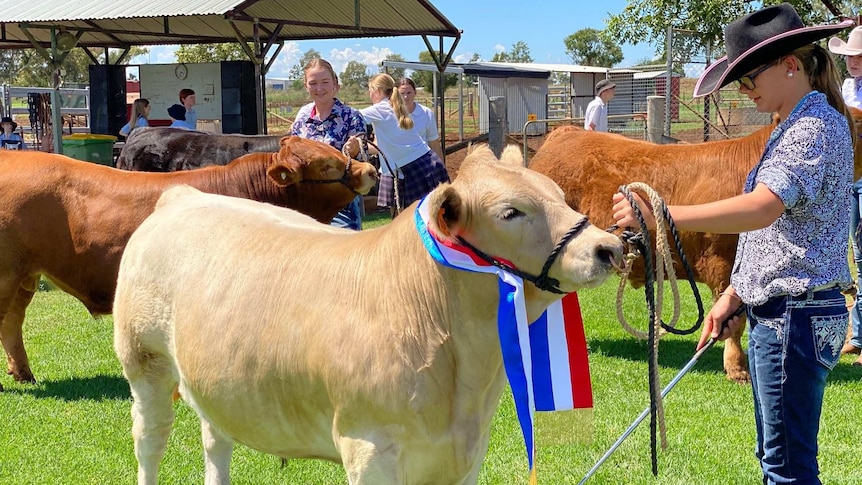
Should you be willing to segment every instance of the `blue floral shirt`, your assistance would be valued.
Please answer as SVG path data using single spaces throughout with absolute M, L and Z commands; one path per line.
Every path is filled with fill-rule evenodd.
M 830 106 L 824 94 L 812 91 L 802 99 L 787 118 L 778 125 L 769 138 L 762 158 L 748 175 L 744 191 L 751 192 L 757 183 L 763 183 L 782 200 L 786 208 L 776 221 L 766 228 L 740 234 L 731 282 L 734 288 L 744 302 L 750 305 L 760 305 L 772 297 L 783 294 L 798 295 L 819 286 L 834 284 L 845 287 L 851 283 L 847 257 L 848 247 L 850 191 L 853 174 L 853 146 L 846 118 Z
M 291 135 L 298 136 L 329 144 L 340 151 L 349 137 L 366 132 L 366 124 L 360 112 L 345 105 L 336 98 L 330 114 L 325 120 L 316 120 L 316 109 L 314 103 L 310 103 L 300 108 L 290 131 Z

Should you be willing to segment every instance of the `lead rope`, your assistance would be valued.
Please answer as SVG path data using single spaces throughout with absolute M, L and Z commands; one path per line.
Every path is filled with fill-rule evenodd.
M 370 159 L 368 152 L 368 147 L 369 145 L 375 148 L 383 160 L 394 179 L 393 186 L 396 208 L 395 215 L 396 215 L 402 212 L 401 202 L 398 184 L 398 173 L 401 173 L 400 167 L 396 167 L 396 171 L 393 171 L 389 163 L 388 159 L 378 145 L 368 140 L 365 134 L 363 133 L 355 135 L 360 141 L 360 151 L 358 155 L 358 159 L 364 162 L 368 162 Z M 351 154 L 347 153 L 346 144 L 342 148 L 342 153 L 349 158 Z
M 623 292 L 627 283 L 632 261 L 637 255 L 631 252 L 626 256 L 627 260 L 626 268 L 623 272 L 617 292 L 617 317 L 624 329 L 637 338 L 649 340 L 649 370 L 651 453 L 652 472 L 655 477 L 658 473 L 657 460 L 657 426 L 660 436 L 662 449 L 667 449 L 666 427 L 658 364 L 658 342 L 666 333 L 689 334 L 697 330 L 702 322 L 704 314 L 702 302 L 689 264 L 683 251 L 678 233 L 664 202 L 653 189 L 644 183 L 637 182 L 619 188 L 631 205 L 640 225 L 640 244 L 645 260 L 646 277 L 645 294 L 649 310 L 649 332 L 643 332 L 636 329 L 628 322 L 623 313 Z M 669 229 L 672 233 L 676 247 L 684 266 L 699 309 L 699 317 L 694 326 L 685 330 L 676 330 L 680 315 L 680 299 L 678 285 L 667 235 Z M 649 231 L 641 213 L 631 194 L 630 189 L 639 190 L 647 194 L 656 220 L 656 259 L 654 267 L 649 244 Z M 669 324 L 665 324 L 661 318 L 664 301 L 664 280 L 666 276 L 673 295 L 673 316 Z M 657 295 L 653 287 L 655 283 Z

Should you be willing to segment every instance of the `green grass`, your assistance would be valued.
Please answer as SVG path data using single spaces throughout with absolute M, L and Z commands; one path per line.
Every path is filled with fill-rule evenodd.
M 130 394 L 112 347 L 112 318 L 93 319 L 75 299 L 57 290 L 37 292 L 25 323 L 25 338 L 38 384 L 19 384 L 6 377 L 0 379 L 7 390 L 0 395 L 0 415 L 5 419 L 0 429 L 0 484 L 129 484 L 135 481 L 136 467 L 130 432 Z M 650 474 L 649 419 L 645 420 L 588 482 L 594 484 L 759 484 L 758 467 L 752 454 L 754 433 L 750 387 L 727 382 L 722 371 L 720 344 L 705 355 L 693 370 L 681 380 L 665 401 L 669 447 L 659 453 L 659 477 Z M 600 288 L 580 293 L 589 344 L 595 403 L 591 436 L 579 431 L 571 445 L 539 443 L 538 479 L 545 484 L 576 484 L 647 405 L 647 345 L 625 334 L 614 316 L 616 280 Z M 855 484 L 862 462 L 854 427 L 862 415 L 858 401 L 862 394 L 862 369 L 850 366 L 853 359 L 845 356 L 830 377 L 823 414 L 820 459 L 824 484 Z M 317 485 L 346 484 L 345 474 L 339 465 L 311 460 L 290 460 L 283 469 L 279 459 L 236 445 L 232 463 L 232 476 L 236 484 L 280 483 Z M 510 395 L 505 394 L 493 424 L 490 448 L 478 483 L 506 485 L 526 482 L 526 459 Z M 161 484 L 201 483 L 204 474 L 198 420 L 189 407 L 179 401 L 177 419 L 161 469 Z M 693 355 L 695 336 L 663 338 L 660 347 L 662 385 L 666 384 Z M 631 322 L 642 329 L 645 318 L 642 292 L 628 290 L 624 309 Z M 696 318 L 692 297 L 684 291 L 684 323 Z

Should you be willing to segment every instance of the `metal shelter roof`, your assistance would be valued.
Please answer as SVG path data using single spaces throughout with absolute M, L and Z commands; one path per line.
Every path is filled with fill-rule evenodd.
M 64 30 L 79 36 L 77 46 L 122 48 L 134 45 L 185 44 L 237 42 L 238 37 L 253 42 L 255 25 L 259 27 L 259 36 L 271 43 L 288 40 L 428 35 L 460 39 L 460 31 L 427 0 L 328 0 L 324 2 L 312 0 L 137 0 L 133 1 L 93 0 L 74 2 L 66 0 L 0 0 L 0 48 L 15 49 L 33 47 L 27 32 L 46 49 L 51 45 L 51 29 Z

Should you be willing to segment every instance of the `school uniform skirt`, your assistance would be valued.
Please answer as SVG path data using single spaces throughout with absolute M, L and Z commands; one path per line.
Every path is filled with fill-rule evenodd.
M 450 181 L 449 176 L 444 164 L 432 149 L 425 154 L 397 170 L 404 176 L 398 179 L 398 193 L 400 200 L 400 207 L 403 209 L 426 195 L 441 183 Z M 395 199 L 394 176 L 384 174 L 380 177 L 377 206 L 382 207 L 396 207 Z

